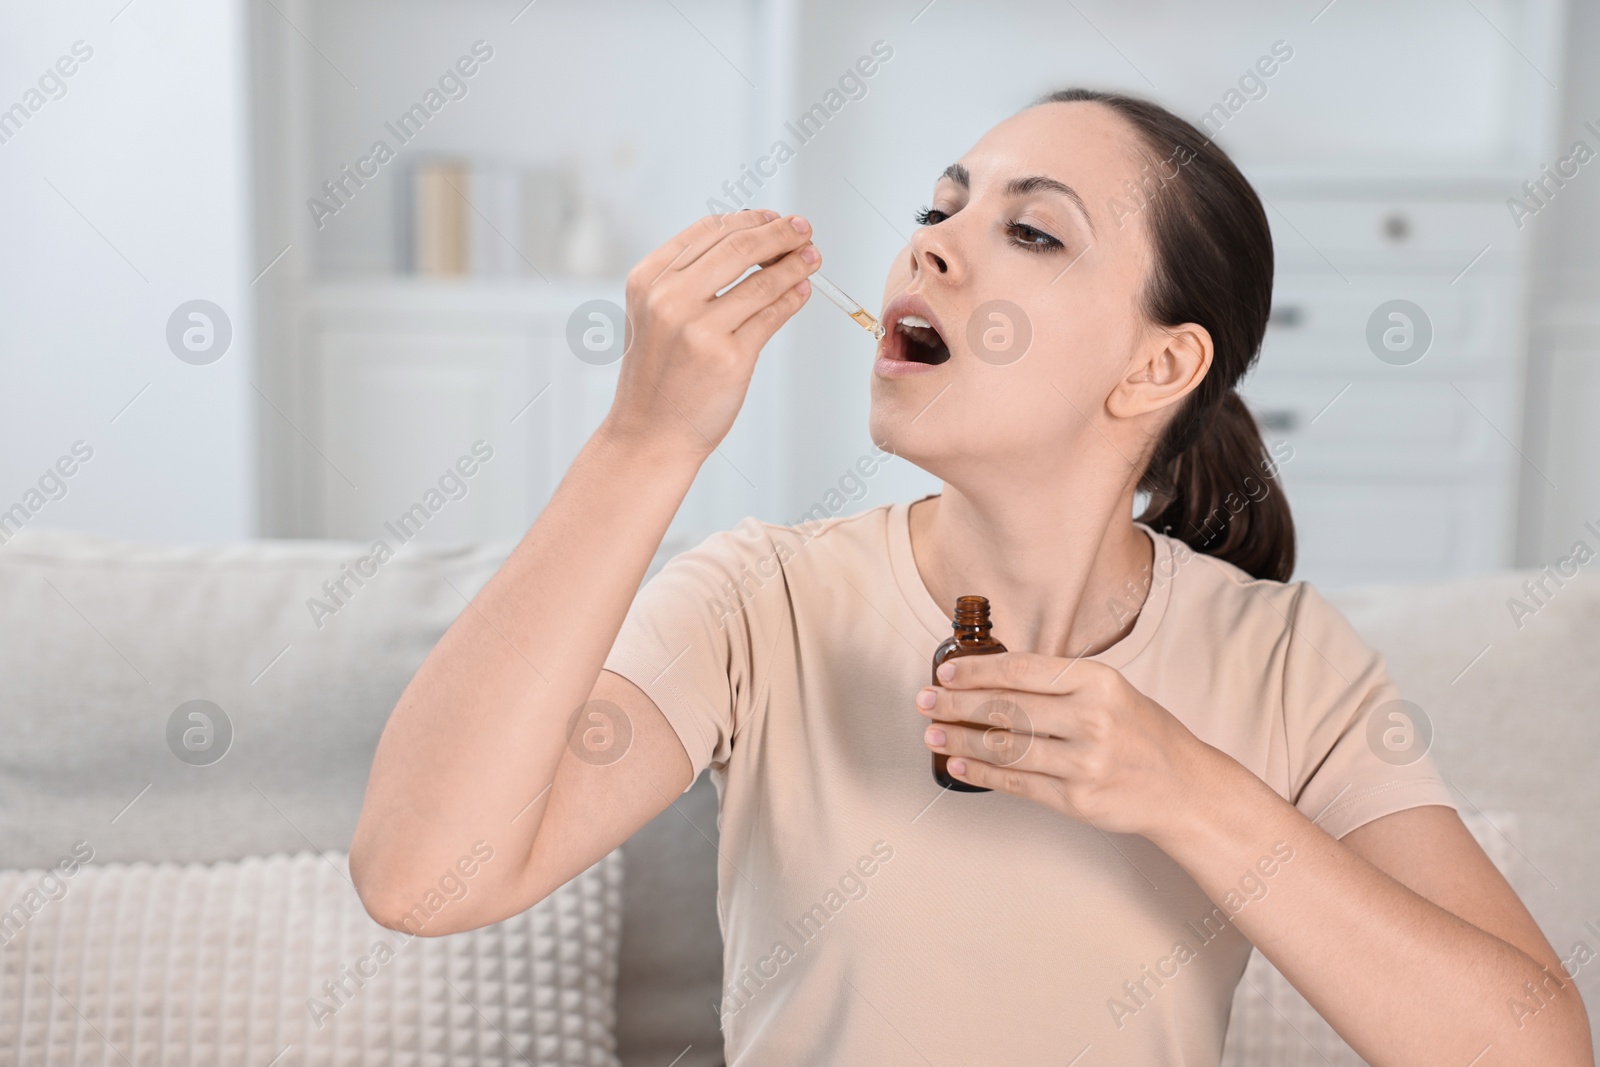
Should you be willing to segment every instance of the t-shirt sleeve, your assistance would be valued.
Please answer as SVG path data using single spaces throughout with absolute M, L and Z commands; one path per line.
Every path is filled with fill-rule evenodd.
M 678 735 L 693 765 L 695 779 L 709 766 L 724 768 L 766 681 L 761 655 L 771 646 L 770 622 L 775 602 L 787 594 L 780 570 L 782 558 L 763 522 L 748 517 L 732 529 L 714 533 L 695 546 L 671 558 L 641 587 L 631 604 L 603 667 L 630 680 L 652 699 Z
M 1457 808 L 1430 752 L 1432 733 L 1425 711 L 1403 699 L 1380 654 L 1365 643 L 1348 620 L 1311 585 L 1300 582 L 1300 595 L 1295 599 L 1285 663 L 1283 697 L 1292 802 L 1308 818 L 1336 838 L 1378 817 L 1414 807 L 1437 804 Z

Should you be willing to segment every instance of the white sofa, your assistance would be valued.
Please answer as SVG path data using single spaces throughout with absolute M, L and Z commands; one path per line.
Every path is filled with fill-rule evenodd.
M 428 649 L 512 547 L 508 542 L 435 549 L 407 546 L 319 620 L 306 604 L 367 547 L 345 542 L 254 542 L 212 547 L 145 545 L 29 528 L 0 548 L 0 867 L 0 893 L 22 894 L 87 841 L 94 855 L 8 937 L 0 910 L 0 1063 L 44 1029 L 59 1062 L 121 1062 L 105 1044 L 133 1063 L 190 1062 L 162 1052 L 162 1041 L 184 1040 L 282 1056 L 274 1066 L 319 1062 L 610 1064 L 701 1067 L 722 1063 L 715 1008 L 721 971 L 714 884 L 715 793 L 706 778 L 613 855 L 528 915 L 491 930 L 418 941 L 382 966 L 357 953 L 374 932 L 344 878 L 343 862 L 376 741 L 390 707 Z M 1578 940 L 1600 949 L 1600 767 L 1600 583 L 1582 573 L 1518 628 L 1506 603 L 1528 575 L 1508 573 L 1445 584 L 1363 589 L 1332 598 L 1386 658 L 1403 691 L 1433 719 L 1437 760 L 1477 832 L 1565 958 Z M 1360 1063 L 1258 955 L 1238 993 L 1224 1062 L 1236 1065 Z M 233 731 L 225 756 L 181 756 L 192 721 L 177 709 L 198 699 L 220 707 Z M 206 905 L 223 892 L 238 898 L 247 888 L 275 906 Z M 1592 1010 L 1600 1000 L 1593 963 L 1576 976 Z M 339 1006 L 337 1049 L 315 1018 Z

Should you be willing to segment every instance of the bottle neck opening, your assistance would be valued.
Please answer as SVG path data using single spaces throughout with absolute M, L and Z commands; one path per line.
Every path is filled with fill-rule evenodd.
M 952 622 L 955 634 L 987 632 L 991 626 L 989 603 L 985 597 L 968 595 L 958 597 Z

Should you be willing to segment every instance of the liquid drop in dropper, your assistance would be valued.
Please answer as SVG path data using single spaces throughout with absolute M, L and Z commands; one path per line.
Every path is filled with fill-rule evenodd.
M 855 301 L 817 271 L 809 277 L 813 286 L 876 338 L 881 339 L 886 331 L 879 321 L 861 305 Z

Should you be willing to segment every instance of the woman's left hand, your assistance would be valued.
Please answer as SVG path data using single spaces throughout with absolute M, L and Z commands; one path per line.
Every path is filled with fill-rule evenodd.
M 1217 773 L 1227 756 L 1199 739 L 1166 709 L 1137 690 L 1116 669 L 1090 659 L 1069 659 L 1028 652 L 1007 652 L 950 659 L 940 666 L 941 685 L 922 688 L 917 695 L 917 710 L 933 720 L 924 736 L 930 750 L 947 754 L 949 774 L 965 782 L 1029 798 L 1106 831 L 1142 834 L 1155 839 L 1192 811 L 1193 803 L 1207 792 L 1204 780 Z

